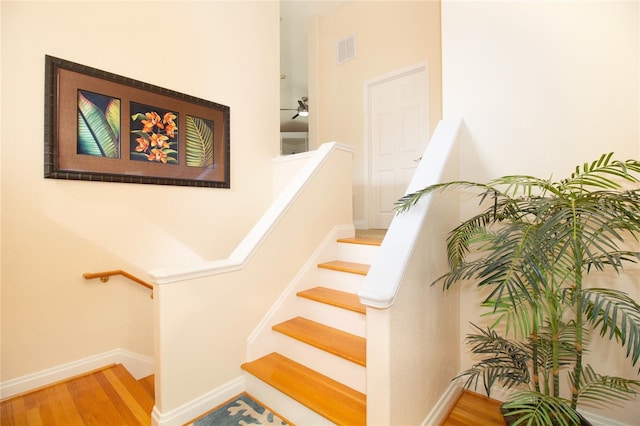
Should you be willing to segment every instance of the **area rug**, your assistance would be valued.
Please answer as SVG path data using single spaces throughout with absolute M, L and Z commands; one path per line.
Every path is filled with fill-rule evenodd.
M 274 414 L 258 402 L 253 399 L 248 395 L 243 393 L 191 423 L 184 426 L 231 426 L 264 425 L 293 426 Z

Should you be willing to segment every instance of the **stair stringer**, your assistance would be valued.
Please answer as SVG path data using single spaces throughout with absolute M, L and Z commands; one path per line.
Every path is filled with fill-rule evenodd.
M 275 324 L 284 321 L 301 312 L 306 301 L 301 301 L 295 293 L 321 284 L 322 274 L 318 272 L 317 263 L 333 260 L 338 246 L 337 239 L 353 237 L 355 233 L 354 225 L 349 225 L 338 225 L 325 237 L 319 246 L 299 271 L 288 286 L 247 339 L 247 360 L 254 360 L 275 351 L 276 347 L 271 328 Z

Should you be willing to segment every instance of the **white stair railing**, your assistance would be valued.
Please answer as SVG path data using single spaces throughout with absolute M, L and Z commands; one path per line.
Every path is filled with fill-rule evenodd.
M 437 201 L 429 197 L 423 197 L 410 211 L 394 217 L 381 246 L 377 261 L 372 265 L 363 287 L 358 293 L 363 304 L 367 305 L 367 420 L 369 424 L 421 424 L 458 371 L 458 300 L 455 294 L 443 295 L 440 288 L 430 287 L 430 283 L 447 270 L 445 243 L 447 233 L 457 221 L 458 199 L 438 195 Z M 460 121 L 442 121 L 438 125 L 407 190 L 409 194 L 428 185 L 457 178 L 457 152 L 455 142 L 461 125 Z

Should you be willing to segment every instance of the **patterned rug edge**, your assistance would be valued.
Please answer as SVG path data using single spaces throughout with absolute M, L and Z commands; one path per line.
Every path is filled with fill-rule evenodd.
M 214 426 L 258 425 L 296 426 L 279 414 L 269 408 L 257 399 L 245 392 L 234 397 L 187 423 L 183 426 Z

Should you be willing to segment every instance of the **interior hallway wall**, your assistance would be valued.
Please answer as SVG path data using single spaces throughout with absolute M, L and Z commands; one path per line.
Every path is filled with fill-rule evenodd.
M 123 269 L 147 280 L 147 270 L 171 266 L 179 267 L 207 260 L 226 258 L 266 209 L 272 198 L 271 159 L 279 153 L 278 111 L 279 107 L 279 6 L 277 2 L 246 1 L 89 2 L 75 1 L 4 1 L 0 2 L 1 25 L 1 116 L 2 266 L 2 381 L 8 380 L 121 347 L 145 356 L 153 356 L 152 302 L 148 291 L 121 278 L 112 278 L 108 285 L 82 279 L 83 272 Z M 229 106 L 231 111 L 231 189 L 220 189 L 43 179 L 44 77 L 45 54 L 54 56 Z

